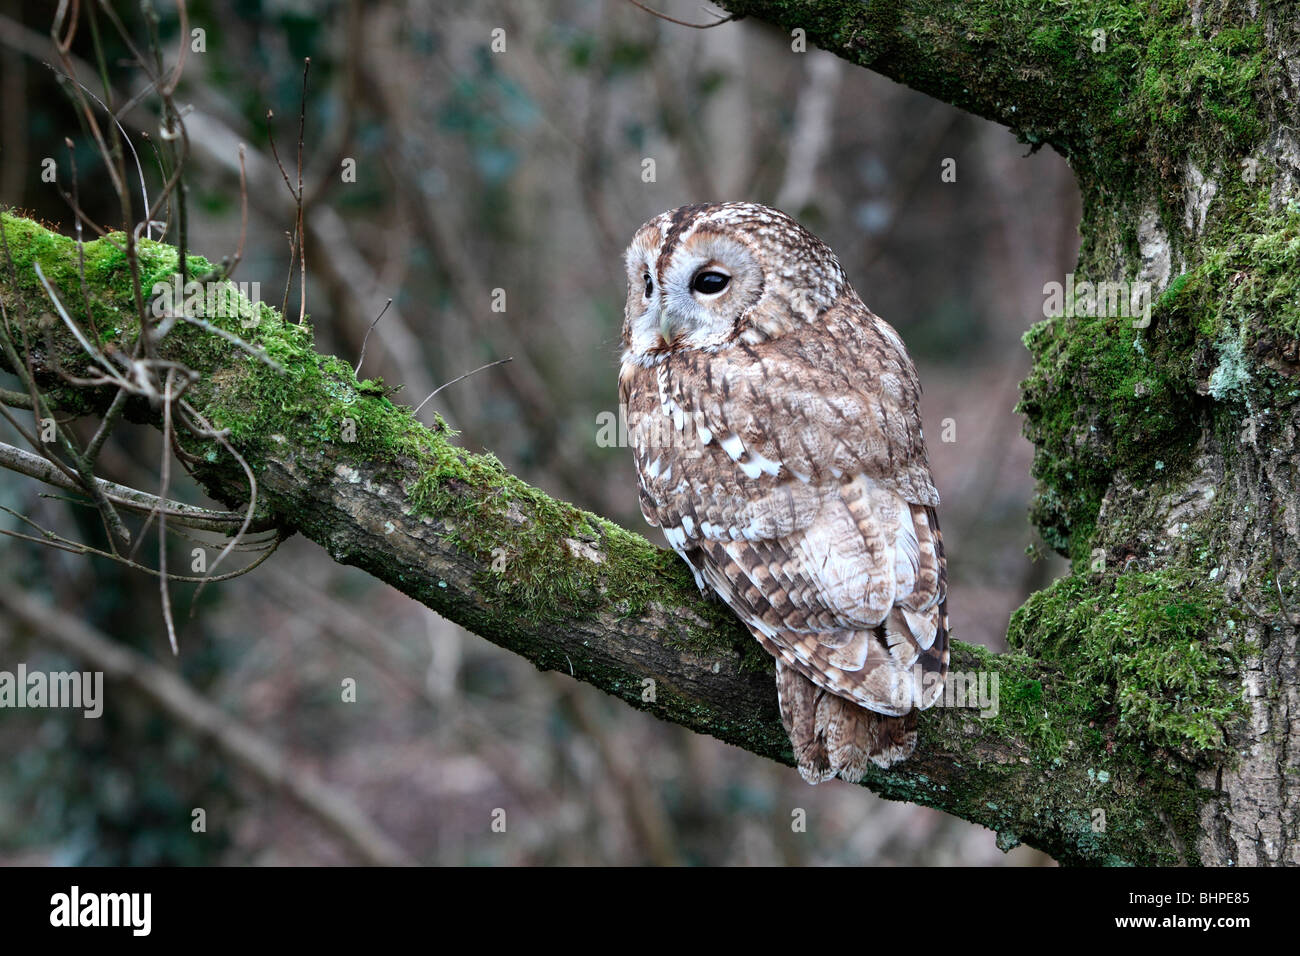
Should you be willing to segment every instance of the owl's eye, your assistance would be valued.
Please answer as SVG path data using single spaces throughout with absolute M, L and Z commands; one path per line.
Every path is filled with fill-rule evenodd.
M 650 275 L 647 271 L 643 276 L 645 283 L 645 297 L 648 298 L 653 294 L 653 282 Z
M 726 288 L 730 280 L 730 276 L 724 273 L 716 271 L 702 271 L 695 276 L 691 288 L 696 292 L 703 295 L 713 295 L 721 292 Z

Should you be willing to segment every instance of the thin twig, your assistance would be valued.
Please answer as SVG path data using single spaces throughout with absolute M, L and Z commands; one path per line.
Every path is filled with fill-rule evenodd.
M 92 465 L 96 461 L 104 443 L 114 427 L 124 409 L 128 392 L 127 388 L 119 387 L 109 407 L 104 414 L 100 425 L 86 449 L 84 456 Z
M 172 611 L 167 576 L 167 514 L 166 509 L 161 508 L 156 512 L 159 521 L 158 540 L 159 562 L 159 585 L 163 617 L 173 655 L 177 657 L 179 653 Z M 166 500 L 170 485 L 170 473 L 172 429 L 172 389 L 174 370 L 169 369 L 165 380 L 163 402 L 163 441 L 161 453 L 161 476 L 159 500 Z
M 305 323 L 306 297 L 305 236 L 303 198 L 302 161 L 305 132 L 306 91 L 311 57 L 305 57 L 304 65 L 302 95 L 300 103 L 300 124 L 297 154 L 297 189 L 295 190 L 277 150 L 270 122 L 274 115 L 272 111 L 268 110 L 268 140 L 273 156 L 288 189 L 295 202 L 295 227 L 290 250 L 290 269 L 281 310 L 282 315 L 287 312 L 288 294 L 292 281 L 294 258 L 298 260 L 301 285 L 299 324 Z
M 19 392 L 5 388 L 0 388 L 0 404 L 15 408 L 20 408 L 28 410 L 34 410 L 34 405 L 31 398 L 25 393 Z
M 71 138 L 65 137 L 65 146 L 68 152 L 72 188 L 71 205 L 74 210 L 74 219 L 78 253 L 78 275 L 86 313 L 90 316 L 92 308 L 85 271 L 83 216 L 79 213 L 80 207 L 78 176 L 75 155 L 75 147 Z M 92 323 L 91 329 L 98 346 L 102 349 L 104 344 L 97 327 Z M 64 192 L 65 200 L 68 195 Z
M 74 83 L 102 109 L 107 113 L 121 135 L 122 140 L 130 151 L 133 160 L 136 166 L 144 207 L 149 210 L 149 204 L 146 180 L 143 173 L 143 169 L 137 152 L 128 135 L 112 110 L 94 93 L 68 72 L 53 71 Z M 148 232 L 148 238 L 152 238 L 152 233 Z
M 242 539 L 252 525 L 258 499 L 258 486 L 254 472 L 246 460 L 229 442 L 224 431 L 215 429 L 201 413 L 186 401 L 180 399 L 179 408 L 183 413 L 182 417 L 190 429 L 201 437 L 216 440 L 236 461 L 244 472 L 249 484 L 249 499 L 246 506 L 244 520 L 236 533 L 214 560 L 208 571 L 213 571 Z
M 488 363 L 475 369 L 465 373 L 452 380 L 437 387 L 420 403 L 413 410 L 412 415 L 417 414 L 422 407 L 439 392 L 443 389 L 451 385 L 455 384 L 472 375 L 489 368 L 507 363 L 512 361 L 514 357 L 507 357 L 507 358 Z
M 103 495 L 96 484 L 93 472 L 93 463 L 83 455 L 78 453 L 71 437 L 65 428 L 59 431 L 67 452 L 73 459 L 77 475 L 84 489 L 98 506 L 112 545 L 116 551 L 116 541 L 129 542 L 131 537 L 115 508 Z M 89 343 L 68 314 L 41 270 L 39 262 L 34 262 L 34 270 L 52 303 L 87 354 L 104 365 L 113 377 L 117 377 L 100 352 Z M 29 374 L 29 381 L 34 382 L 34 376 Z M 33 391 L 33 400 L 38 397 Z
M 124 566 L 156 577 L 161 574 L 158 570 L 134 561 L 119 554 L 109 552 L 66 538 L 40 526 L 27 516 L 7 506 L 0 505 L 0 511 L 10 515 L 39 532 L 39 536 L 23 534 L 6 528 L 0 528 L 0 534 L 17 539 L 24 540 L 80 555 L 100 557 L 114 561 Z M 169 573 L 165 577 L 172 582 L 197 584 L 201 586 L 230 580 L 251 572 L 268 558 L 277 549 L 282 538 L 278 533 L 266 546 L 266 550 L 254 561 L 242 568 L 222 575 L 202 577 Z
M 693 29 L 709 29 L 739 19 L 739 15 L 735 14 L 724 16 L 705 9 L 705 13 L 719 18 L 715 22 L 706 24 L 695 24 L 675 18 L 646 6 L 638 0 L 627 0 L 632 4 L 645 12 L 665 21 Z
M 386 313 L 391 306 L 393 301 L 391 296 L 384 307 L 379 314 L 372 322 L 364 335 L 359 358 L 354 371 L 354 376 L 358 376 L 364 360 L 366 352 L 366 346 L 371 332 Z
M 297 217 L 296 226 L 299 238 L 300 306 L 299 324 L 305 323 L 306 293 L 305 237 L 303 199 L 304 194 L 302 168 L 302 163 L 304 145 L 306 100 L 308 75 L 311 61 L 309 57 L 304 57 L 304 66 L 302 92 L 300 104 L 300 124 L 297 157 L 297 176 L 298 180 L 297 197 Z
M 211 510 L 173 500 L 163 500 L 147 492 L 98 477 L 96 483 L 107 498 L 122 508 L 144 514 L 164 507 L 173 524 L 216 533 L 227 534 L 241 525 L 246 515 L 239 512 Z M 15 472 L 67 491 L 85 492 L 79 482 L 58 469 L 48 458 L 0 441 L 0 468 Z M 254 532 L 273 531 L 276 526 L 270 523 L 256 523 L 249 529 Z
M 240 143 L 238 148 L 240 185 L 239 189 L 240 201 L 240 233 L 236 250 L 232 259 L 225 270 L 225 278 L 229 279 L 241 261 L 243 256 L 247 230 L 248 218 L 248 196 L 245 163 L 245 144 Z
M 270 367 L 281 373 L 285 372 L 284 367 L 270 357 L 261 349 L 245 341 L 233 333 L 219 327 L 204 319 L 183 313 L 174 314 L 185 321 L 220 337 L 228 341 Z M 256 309 L 256 302 L 252 305 Z

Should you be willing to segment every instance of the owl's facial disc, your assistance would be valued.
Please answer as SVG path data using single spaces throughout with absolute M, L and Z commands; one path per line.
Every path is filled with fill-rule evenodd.
M 700 230 L 687 237 L 670 253 L 662 269 L 662 282 L 664 294 L 661 340 L 690 349 L 717 350 L 735 339 L 740 318 L 761 298 L 763 287 L 762 273 L 753 252 L 735 236 Z
M 627 252 L 629 295 L 624 324 L 624 364 L 656 365 L 671 354 L 686 351 L 717 352 L 738 344 L 755 345 L 786 335 L 806 323 L 818 323 L 832 306 L 845 295 L 856 298 L 837 259 L 827 246 L 782 212 L 756 203 L 696 203 L 667 211 L 641 226 Z

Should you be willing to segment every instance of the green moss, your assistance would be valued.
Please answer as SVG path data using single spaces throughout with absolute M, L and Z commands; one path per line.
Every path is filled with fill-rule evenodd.
M 1209 795 L 1195 780 L 1196 759 L 1184 759 L 1192 745 L 1176 751 L 1155 744 L 1142 733 L 1119 732 L 1117 711 L 1096 688 L 1097 668 L 1067 655 L 1059 665 L 1046 665 L 1020 651 L 996 655 L 981 647 L 958 642 L 953 645 L 953 671 L 995 673 L 1000 676 L 996 714 L 963 718 L 961 710 L 937 707 L 921 715 L 921 757 L 931 749 L 943 754 L 960 781 L 960 787 L 944 786 L 921 774 L 883 772 L 871 775 L 871 788 L 890 798 L 937 805 L 1004 835 L 1003 842 L 1024 839 L 1047 850 L 1064 863 L 1122 865 L 1136 860 L 1165 865 L 1193 862 L 1199 808 Z M 1024 747 L 1020 758 L 1007 760 L 1004 747 L 1009 739 Z M 1105 829 L 1093 830 L 1095 810 L 1106 812 Z M 1072 599 L 1059 602 L 1062 610 L 1078 603 Z
M 409 493 L 414 513 L 438 518 L 448 539 L 482 566 L 475 583 L 487 600 L 507 602 L 532 624 L 557 624 L 605 609 L 610 594 L 617 597 L 617 614 L 626 617 L 640 617 L 652 602 L 666 607 L 685 606 L 698 602 L 699 594 L 687 569 L 673 552 L 651 547 L 643 538 L 547 496 L 510 475 L 493 457 L 473 456 L 454 448 L 452 453 L 426 465 Z M 709 602 L 700 609 L 698 621 L 689 622 L 679 647 L 700 654 L 740 651 L 742 668 L 770 672 L 771 660 L 722 605 Z M 469 488 L 493 487 L 495 494 L 485 497 L 464 493 Z M 596 563 L 581 555 L 588 548 L 601 554 Z
M 1034 358 L 1034 369 L 1022 385 L 1022 398 L 1016 410 L 1026 416 L 1025 434 L 1036 446 L 1032 475 L 1041 483 L 1031 516 L 1049 545 L 1079 561 L 1088 556 L 1101 500 L 1118 471 L 1137 481 L 1150 481 L 1188 460 L 1198 431 L 1187 426 L 1197 415 L 1195 368 L 1188 359 L 1194 347 L 1194 330 L 1185 323 L 1167 321 L 1169 310 L 1160 299 L 1154 308 L 1151 327 L 1134 329 L 1132 319 L 1123 317 L 1081 316 L 1050 318 L 1033 326 L 1023 339 Z
M 1219 208 L 1226 212 L 1198 248 L 1199 266 L 1169 290 L 1168 296 L 1176 297 L 1181 316 L 1195 322 L 1200 336 L 1218 341 L 1243 329 L 1251 329 L 1256 339 L 1300 340 L 1300 203 L 1292 201 L 1278 211 L 1270 210 L 1267 191 L 1259 186 L 1248 189 L 1232 180 L 1226 185 L 1234 191 Z
M 1083 73 L 1078 82 L 1086 118 L 1059 144 L 1113 203 L 1118 194 L 1147 191 L 1150 182 L 1135 181 L 1134 170 L 1155 171 L 1159 185 L 1155 196 L 1168 206 L 1176 205 L 1182 189 L 1181 172 L 1188 158 L 1205 168 L 1248 154 L 1264 133 L 1259 102 L 1268 52 L 1263 30 L 1246 5 L 1228 4 L 1193 25 L 1185 3 L 1166 0 L 1157 4 L 1083 3 L 1060 9 L 1072 35 L 1077 37 Z M 1104 50 L 1097 49 L 1095 29 L 1106 30 Z
M 208 399 L 214 425 L 227 430 L 235 444 L 254 451 L 290 431 L 311 447 L 334 443 L 358 459 L 395 461 L 402 457 L 437 456 L 443 449 L 436 436 L 445 430 L 440 422 L 432 433 L 419 424 L 408 410 L 365 391 L 346 362 L 316 353 L 310 325 L 287 321 L 269 306 L 235 295 L 232 308 L 209 310 L 212 303 L 195 301 L 188 313 L 243 339 L 276 366 L 249 352 L 232 352 L 230 343 L 202 328 L 178 321 L 159 346 L 167 357 L 195 368 L 219 367 L 221 371 L 215 381 L 203 381 L 194 387 L 201 398 Z M 3 212 L 2 224 L 9 243 L 18 288 L 33 292 L 41 288 L 33 266 L 38 262 L 60 299 L 107 349 L 131 350 L 139 333 L 130 267 L 120 232 L 82 246 L 86 280 L 95 290 L 88 307 L 82 297 L 75 242 L 24 219 Z M 148 310 L 155 283 L 170 284 L 178 264 L 174 247 L 142 239 L 136 244 L 141 291 Z M 208 261 L 194 255 L 188 262 L 192 276 L 213 271 Z
M 1145 31 L 1146 48 L 1140 82 L 1141 96 L 1135 99 L 1125 119 L 1131 130 L 1141 126 L 1169 132 L 1193 125 L 1218 131 L 1229 149 L 1247 149 L 1261 135 L 1262 125 L 1257 111 L 1256 94 L 1266 52 L 1262 26 L 1256 23 L 1225 28 L 1210 36 L 1182 28 L 1187 12 L 1184 4 L 1166 3 L 1161 13 L 1161 28 Z
M 1138 749 L 1161 746 L 1188 758 L 1224 747 L 1224 727 L 1241 706 L 1241 694 L 1235 678 L 1238 662 L 1231 629 L 1224 626 L 1233 616 L 1219 592 L 1206 580 L 1168 570 L 1093 579 L 1082 575 L 1068 576 L 1032 596 L 1011 618 L 1007 643 L 1032 656 L 1058 662 L 1063 672 L 1062 684 L 1085 720 L 1090 715 L 1099 731 Z
M 1294 404 L 1300 360 L 1300 203 L 1271 212 L 1266 189 L 1232 179 L 1225 181 L 1197 251 L 1197 265 L 1172 280 L 1153 305 L 1151 327 L 1135 330 L 1128 319 L 1083 316 L 1052 318 L 1033 326 L 1024 339 L 1036 363 L 1023 385 L 1018 411 L 1026 416 L 1025 434 L 1036 446 L 1033 473 L 1040 486 L 1030 515 L 1049 545 L 1082 563 L 1091 551 L 1100 503 L 1117 474 L 1139 484 L 1172 479 L 1186 465 L 1205 424 L 1212 422 L 1232 448 L 1245 416 Z

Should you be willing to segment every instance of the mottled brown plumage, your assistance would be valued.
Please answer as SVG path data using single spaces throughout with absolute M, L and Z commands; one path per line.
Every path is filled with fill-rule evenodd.
M 813 783 L 834 777 L 859 780 L 870 762 L 885 768 L 913 752 L 917 712 L 938 699 L 947 670 L 946 565 L 919 416 L 920 385 L 898 333 L 861 303 L 831 250 L 783 213 L 754 203 L 684 206 L 652 219 L 639 230 L 627 252 L 629 287 L 619 384 L 638 470 L 642 511 L 691 567 L 701 588 L 721 596 L 776 661 L 781 712 L 802 775 Z

